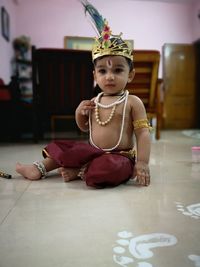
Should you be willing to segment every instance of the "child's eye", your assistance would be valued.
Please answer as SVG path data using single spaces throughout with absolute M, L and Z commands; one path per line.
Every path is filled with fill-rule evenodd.
M 116 68 L 115 71 L 115 73 L 119 73 L 123 72 L 123 69 L 121 68 Z
M 98 73 L 103 74 L 107 73 L 106 72 L 106 70 L 104 69 L 100 69 L 99 68 Z

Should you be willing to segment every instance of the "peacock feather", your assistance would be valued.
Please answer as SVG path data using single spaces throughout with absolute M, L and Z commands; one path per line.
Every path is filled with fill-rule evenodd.
M 103 30 L 105 24 L 105 20 L 95 7 L 86 0 L 82 0 L 80 1 L 84 7 L 85 11 L 85 13 L 86 17 L 88 13 L 91 22 L 93 26 L 97 32 L 97 33 L 100 37 Z

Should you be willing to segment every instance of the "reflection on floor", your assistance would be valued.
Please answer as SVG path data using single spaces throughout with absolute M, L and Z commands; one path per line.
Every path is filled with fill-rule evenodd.
M 0 144 L 0 169 L 13 175 L 13 179 L 9 180 L 0 177 L 0 267 L 7 267 L 104 267 L 118 266 L 153 267 L 200 267 L 200 163 L 192 163 L 191 146 L 200 146 L 200 139 L 193 135 L 189 136 L 179 131 L 163 131 L 159 141 L 152 141 L 151 170 L 152 181 L 149 187 L 135 187 L 131 181 L 116 188 L 97 190 L 89 188 L 81 181 L 76 180 L 70 183 L 64 183 L 56 172 L 52 173 L 48 179 L 33 182 L 23 179 L 14 172 L 15 161 L 19 161 L 28 163 L 42 158 L 40 152 L 44 144 Z

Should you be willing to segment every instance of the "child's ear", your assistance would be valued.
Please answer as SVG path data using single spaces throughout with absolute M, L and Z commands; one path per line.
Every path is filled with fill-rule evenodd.
M 93 72 L 94 81 L 96 81 L 96 74 L 94 69 Z
M 135 69 L 133 69 L 133 70 L 129 72 L 128 83 L 129 83 L 134 79 L 135 73 Z

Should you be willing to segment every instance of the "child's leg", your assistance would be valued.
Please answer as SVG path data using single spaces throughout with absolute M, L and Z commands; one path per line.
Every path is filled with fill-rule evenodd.
M 94 158 L 105 153 L 101 150 L 96 148 L 84 142 L 79 141 L 65 140 L 57 140 L 52 142 L 45 147 L 43 151 L 43 156 L 45 157 L 49 157 L 54 158 L 59 165 L 59 172 L 63 178 L 65 182 L 67 182 L 81 177 L 77 174 L 79 174 L 82 167 L 83 166 Z
M 97 188 L 103 188 L 109 186 L 116 186 L 127 181 L 132 177 L 133 169 L 133 164 L 130 159 L 127 158 L 127 157 L 116 154 L 104 154 L 99 157 L 94 159 L 89 165 L 87 170 L 85 173 L 84 177 L 87 185 L 90 186 Z
M 26 178 L 32 180 L 37 180 L 41 178 L 42 176 L 42 174 L 38 167 L 37 168 L 36 164 L 31 164 L 29 165 L 17 163 L 16 166 L 16 172 L 17 172 Z M 41 162 L 44 166 L 46 170 L 46 172 L 48 172 L 57 168 L 60 167 L 53 159 L 47 157 L 43 160 Z

